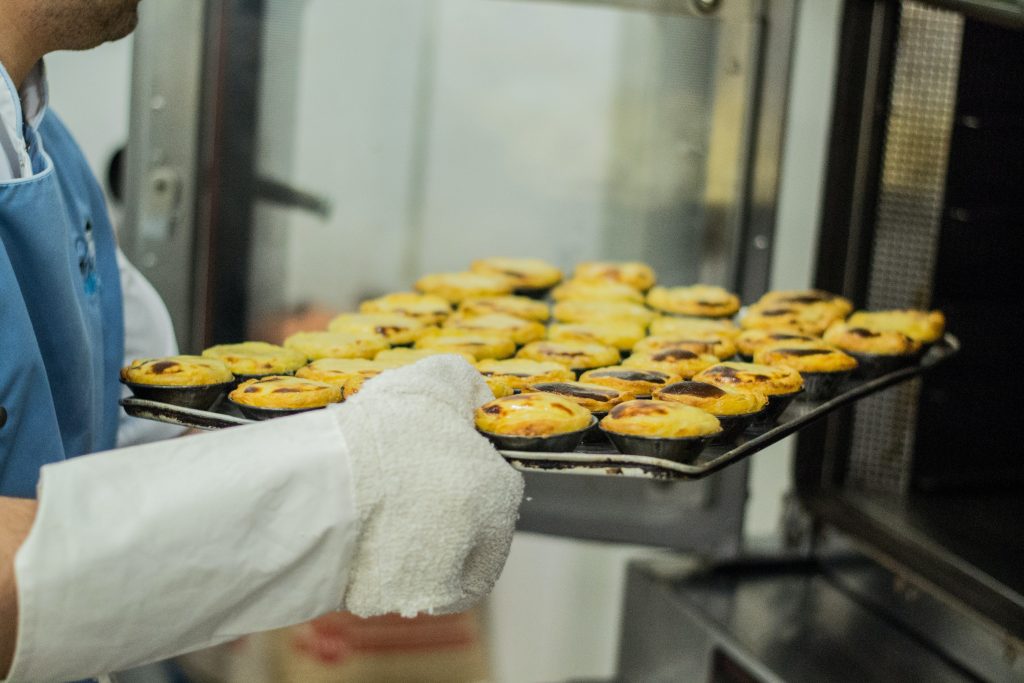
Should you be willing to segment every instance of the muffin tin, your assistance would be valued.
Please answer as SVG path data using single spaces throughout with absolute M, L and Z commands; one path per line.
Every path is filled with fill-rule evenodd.
M 868 380 L 852 379 L 846 382 L 837 395 L 826 401 L 795 401 L 787 406 L 775 424 L 758 433 L 748 431 L 727 444 L 712 443 L 706 446 L 692 462 L 678 462 L 660 457 L 622 454 L 608 441 L 586 438 L 576 450 L 557 452 L 524 451 L 507 448 L 501 450 L 504 457 L 519 470 L 607 476 L 639 477 L 666 480 L 683 480 L 703 478 L 747 457 L 792 434 L 814 421 L 834 411 L 891 386 L 921 375 L 955 355 L 959 349 L 959 341 L 952 335 L 946 334 L 915 362 Z M 121 402 L 128 415 L 206 430 L 224 428 L 251 423 L 225 402 L 217 412 L 182 407 L 156 401 L 128 397 Z

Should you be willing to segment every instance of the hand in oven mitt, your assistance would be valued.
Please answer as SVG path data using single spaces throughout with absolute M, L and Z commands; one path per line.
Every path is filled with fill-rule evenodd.
M 491 590 L 507 558 L 524 484 L 521 475 L 510 467 L 485 438 L 474 430 L 473 410 L 494 397 L 474 367 L 456 356 L 437 356 L 375 378 L 336 412 L 351 458 L 357 508 L 361 520 L 360 531 L 342 607 L 362 617 L 394 612 L 410 617 L 420 612 L 437 614 L 464 611 Z

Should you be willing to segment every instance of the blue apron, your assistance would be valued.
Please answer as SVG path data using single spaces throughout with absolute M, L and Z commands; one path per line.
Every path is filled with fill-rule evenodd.
M 118 371 L 123 359 L 123 312 L 114 233 L 107 214 L 104 197 L 80 150 L 57 116 L 49 110 L 36 131 L 26 126 L 25 134 L 33 166 L 33 176 L 0 184 L 0 370 L 0 496 L 34 497 L 41 465 L 115 447 L 118 418 Z

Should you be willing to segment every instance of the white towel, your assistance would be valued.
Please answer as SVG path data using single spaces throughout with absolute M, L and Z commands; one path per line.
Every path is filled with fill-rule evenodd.
M 437 356 L 385 373 L 366 383 L 361 392 L 336 411 L 351 453 L 357 506 L 363 524 L 344 599 L 344 608 L 362 617 L 394 612 L 411 617 L 420 612 L 447 613 L 466 609 L 491 590 L 506 560 L 523 491 L 523 479 L 474 428 L 473 410 L 494 397 L 477 371 L 463 359 L 455 356 Z

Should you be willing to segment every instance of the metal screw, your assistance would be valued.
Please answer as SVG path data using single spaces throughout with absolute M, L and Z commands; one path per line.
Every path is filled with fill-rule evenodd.
M 693 0 L 693 4 L 697 12 L 704 14 L 709 14 L 715 12 L 719 8 L 720 0 Z
M 769 245 L 769 241 L 767 236 L 763 235 L 756 235 L 753 241 L 754 247 L 759 250 L 766 250 Z

